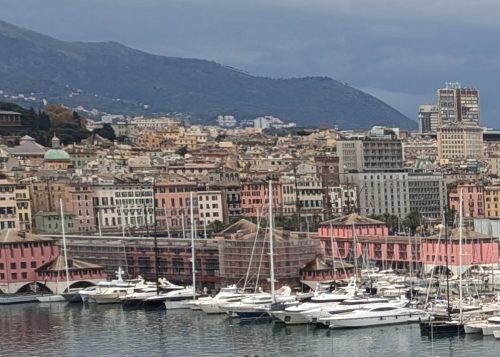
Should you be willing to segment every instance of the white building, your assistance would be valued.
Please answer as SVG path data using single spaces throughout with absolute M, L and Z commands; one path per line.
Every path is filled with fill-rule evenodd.
M 254 128 L 261 129 L 266 129 L 270 127 L 270 123 L 268 119 L 264 117 L 259 117 L 255 119 L 254 118 L 253 124 L 254 122 Z
M 359 206 L 359 211 L 362 216 L 373 215 L 381 215 L 386 213 L 404 218 L 410 211 L 408 180 L 408 172 L 363 172 L 361 173 L 352 173 L 346 174 L 350 182 L 354 183 L 357 187 Z
M 203 224 L 208 225 L 218 220 L 223 222 L 223 214 L 222 195 L 221 191 L 198 191 L 199 217 L 199 221 Z

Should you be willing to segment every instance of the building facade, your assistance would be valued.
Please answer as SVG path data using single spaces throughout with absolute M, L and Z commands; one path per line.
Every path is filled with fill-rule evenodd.
M 480 100 L 479 91 L 475 88 L 462 87 L 460 83 L 456 82 L 452 83 L 446 83 L 445 88 L 439 89 L 437 91 L 437 98 L 440 120 L 440 125 L 441 125 L 453 122 L 466 122 L 464 121 L 474 122 L 480 125 Z
M 382 215 L 386 213 L 395 215 L 401 218 L 405 217 L 410 211 L 409 197 L 408 176 L 407 172 L 366 172 L 362 173 L 348 173 L 349 181 L 355 184 L 357 188 L 358 202 L 358 211 L 362 216 L 373 215 Z
M 447 205 L 447 190 L 444 178 L 442 174 L 434 173 L 408 173 L 409 208 L 410 212 L 419 212 L 422 218 L 435 219 L 442 218 L 445 206 Z
M 438 127 L 440 122 L 439 117 L 439 109 L 437 105 L 423 104 L 419 106 L 418 118 L 419 134 L 428 134 L 435 133 Z
M 440 126 L 437 130 L 437 141 L 438 159 L 442 162 L 446 160 L 480 159 L 484 156 L 483 129 L 474 122 L 452 122 Z

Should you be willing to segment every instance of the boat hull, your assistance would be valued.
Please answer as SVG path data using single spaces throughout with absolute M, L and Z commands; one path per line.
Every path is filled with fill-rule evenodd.
M 467 334 L 479 334 L 483 332 L 481 327 L 480 326 L 470 325 L 465 325 L 464 328 L 464 332 Z
M 432 322 L 426 321 L 424 322 L 420 322 L 420 327 L 421 335 L 424 335 L 428 336 L 438 334 L 465 334 L 465 324 L 457 324 L 445 322 Z
M 356 319 L 336 320 L 332 320 L 328 321 L 330 324 L 330 328 L 359 328 L 391 325 L 412 323 L 412 318 L 410 314 L 404 315 L 400 314 L 400 315 L 385 316 L 377 317 L 367 317 Z
M 284 323 L 287 325 L 293 325 L 308 324 L 309 322 L 307 318 L 299 312 L 276 311 L 275 311 L 273 313 L 272 311 L 272 316 L 276 318 L 280 322 Z
M 82 298 L 80 294 L 77 292 L 68 292 L 70 293 L 65 293 L 61 294 L 65 300 L 69 302 L 74 303 L 82 302 Z
M 129 307 L 138 306 L 142 303 L 144 302 L 145 298 L 126 298 L 122 300 L 124 308 L 125 307 Z
M 243 320 L 250 319 L 268 319 L 272 318 L 272 317 L 268 311 L 264 310 L 256 310 L 252 311 L 252 310 L 245 311 L 241 310 L 243 311 L 237 311 L 234 313 L 238 316 L 237 317 Z
M 482 329 L 483 336 L 489 336 L 493 335 L 495 331 L 500 331 L 500 324 L 487 324 L 483 326 Z
M 185 304 L 185 301 L 171 301 L 165 300 L 164 303 L 166 309 L 168 310 L 172 310 L 189 309 L 189 306 Z
M 63 302 L 66 302 L 66 299 L 61 295 L 52 295 L 48 296 L 40 296 L 35 298 L 41 303 Z
M 215 303 L 204 303 L 200 304 L 201 309 L 207 314 L 224 314 L 225 312 L 220 309 L 218 304 L 214 302 Z
M 89 303 L 104 304 L 114 304 L 119 303 L 121 302 L 120 295 L 118 294 L 110 294 L 102 295 L 98 294 L 96 295 L 89 295 Z

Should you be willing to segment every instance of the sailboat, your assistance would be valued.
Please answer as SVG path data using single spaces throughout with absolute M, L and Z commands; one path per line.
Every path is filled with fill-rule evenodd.
M 66 287 L 67 293 L 70 293 L 69 288 L 69 277 L 66 246 L 64 219 L 64 215 L 62 199 L 60 199 L 60 205 L 61 225 L 63 241 L 64 256 L 64 260 L 66 279 Z M 37 300 L 42 303 L 58 302 L 62 302 L 68 300 L 61 294 L 57 294 L 57 290 L 58 278 L 56 281 L 56 294 L 47 296 L 41 296 L 37 297 Z M 77 291 L 70 294 L 75 294 L 79 296 Z M 58 276 L 59 278 L 59 271 Z
M 236 311 L 234 311 L 239 318 L 244 319 L 251 319 L 270 318 L 272 317 L 269 312 L 272 304 L 276 303 L 274 268 L 274 259 L 273 236 L 273 210 L 272 179 L 269 182 L 269 190 L 268 194 L 269 200 L 269 245 L 270 267 L 270 274 L 271 294 L 270 298 L 265 294 L 258 294 L 251 298 L 241 300 L 248 306 L 241 307 Z
M 463 213 L 463 212 L 463 189 L 460 190 L 459 213 L 459 289 L 459 314 L 458 319 L 451 319 L 451 309 L 448 307 L 449 321 L 438 321 L 432 322 L 431 318 L 428 321 L 420 323 L 421 334 L 426 335 L 430 334 L 432 335 L 437 333 L 439 334 L 454 333 L 461 334 L 465 333 L 465 324 L 463 320 L 463 306 L 462 267 L 462 257 L 463 253 L 462 248 Z M 448 275 L 447 273 L 448 301 L 449 306 L 449 290 Z M 447 238 L 447 245 L 448 243 L 448 236 Z

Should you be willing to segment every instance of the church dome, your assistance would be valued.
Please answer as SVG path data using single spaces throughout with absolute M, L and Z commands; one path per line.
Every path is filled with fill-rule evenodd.
M 65 151 L 61 149 L 50 149 L 45 153 L 44 157 L 44 161 L 70 161 L 70 157 L 68 153 Z
M 52 149 L 49 150 L 45 153 L 44 157 L 44 161 L 70 161 L 70 157 L 68 153 L 61 148 L 59 140 L 55 134 L 52 140 Z

